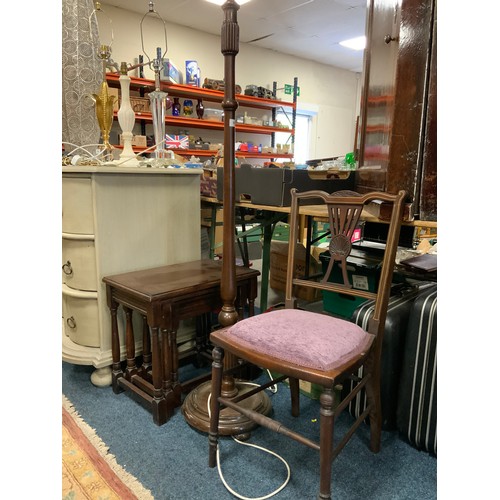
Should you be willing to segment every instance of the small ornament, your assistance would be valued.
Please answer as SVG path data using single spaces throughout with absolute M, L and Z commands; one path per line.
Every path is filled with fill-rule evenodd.
M 202 119 L 204 114 L 204 106 L 202 100 L 203 99 L 198 99 L 197 106 L 196 104 L 196 109 L 197 117 L 200 119 Z
M 181 105 L 178 97 L 174 97 L 174 102 L 172 106 L 172 115 L 174 116 L 178 116 L 180 115 Z
M 191 116 L 193 113 L 193 104 L 192 100 L 188 99 L 185 99 L 183 102 L 183 112 L 184 116 Z

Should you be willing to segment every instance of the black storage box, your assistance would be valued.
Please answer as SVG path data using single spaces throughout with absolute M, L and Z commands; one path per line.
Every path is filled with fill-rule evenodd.
M 243 164 L 235 169 L 235 199 L 237 203 L 243 199 L 254 204 L 276 206 L 290 206 L 291 202 L 290 189 L 295 188 L 301 192 L 312 190 L 321 190 L 330 193 L 341 190 L 354 190 L 354 176 L 351 172 L 347 179 L 312 179 L 307 170 L 302 170 L 283 168 L 262 168 L 254 167 L 248 164 Z M 217 200 L 223 200 L 223 167 L 217 167 Z M 304 204 L 315 204 L 314 199 L 304 202 Z
M 372 292 L 376 292 L 381 266 L 381 258 L 376 255 L 371 255 L 370 253 L 353 249 L 351 254 L 346 260 L 348 276 L 354 288 Z M 347 319 L 351 317 L 355 309 L 368 299 L 335 292 L 323 291 L 323 304 L 324 310 Z M 343 283 L 342 273 L 339 264 L 335 263 L 333 270 L 328 281 L 336 283 Z M 323 268 L 323 274 L 325 274 L 331 258 L 330 253 L 327 251 L 319 255 Z

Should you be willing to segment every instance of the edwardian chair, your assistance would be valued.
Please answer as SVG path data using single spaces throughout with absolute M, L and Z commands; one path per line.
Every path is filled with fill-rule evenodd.
M 401 191 L 396 195 L 378 192 L 362 195 L 347 190 L 331 194 L 321 191 L 297 192 L 292 189 L 292 197 L 285 308 L 272 311 L 242 320 L 231 326 L 212 332 L 210 338 L 213 345 L 212 383 L 211 388 L 209 446 L 209 466 L 215 468 L 221 407 L 228 407 L 244 415 L 257 424 L 292 438 L 319 451 L 320 499 L 331 499 L 331 470 L 333 461 L 360 424 L 369 416 L 370 426 L 370 449 L 374 452 L 380 451 L 381 435 L 380 363 L 383 336 L 393 270 L 400 230 L 405 192 Z M 225 352 L 282 376 L 251 391 L 250 395 L 288 377 L 291 393 L 291 411 L 293 416 L 299 416 L 299 379 L 321 385 L 320 408 L 320 432 L 319 443 L 282 426 L 279 422 L 245 407 L 244 395 L 234 399 L 222 393 L 223 359 Z M 352 236 L 365 205 L 380 201 L 393 206 L 378 287 L 374 293 L 353 288 L 346 269 L 346 259 L 351 252 Z M 294 276 L 294 253 L 298 238 L 299 204 L 305 200 L 326 205 L 331 232 L 330 253 L 330 264 L 322 281 L 313 281 Z M 375 300 L 375 309 L 366 331 L 352 322 L 325 314 L 298 309 L 293 293 L 294 286 L 311 287 Z M 354 422 L 343 438 L 334 446 L 333 435 L 335 419 L 364 386 L 368 402 L 365 410 Z M 336 386 L 351 381 L 355 382 L 350 393 L 335 407 L 334 391 Z M 327 281 L 335 264 L 342 269 L 343 283 L 338 284 Z

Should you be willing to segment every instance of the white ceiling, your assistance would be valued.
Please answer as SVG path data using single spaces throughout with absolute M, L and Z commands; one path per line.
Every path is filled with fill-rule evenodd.
M 253 45 L 343 68 L 355 72 L 362 72 L 363 51 L 356 51 L 339 46 L 339 41 L 364 35 L 367 0 L 253 0 L 241 6 L 238 12 L 238 23 L 240 27 L 240 43 L 249 43 Z M 223 13 L 221 7 L 203 0 L 160 0 L 153 3 L 155 9 L 165 21 L 181 25 L 212 34 L 220 35 Z M 149 0 L 103 0 L 107 4 L 143 14 L 148 12 Z

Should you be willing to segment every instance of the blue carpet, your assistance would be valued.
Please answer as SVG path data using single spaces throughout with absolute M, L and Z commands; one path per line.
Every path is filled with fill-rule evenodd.
M 208 436 L 192 428 L 185 422 L 179 408 L 167 423 L 160 427 L 155 425 L 149 412 L 126 393 L 115 395 L 110 387 L 95 387 L 89 380 L 94 367 L 67 364 L 63 362 L 62 375 L 62 391 L 82 417 L 107 445 L 119 464 L 149 489 L 157 500 L 227 500 L 235 498 L 225 487 L 219 477 L 217 470 L 208 468 Z M 437 459 L 424 452 L 418 451 L 400 439 L 396 432 L 383 432 L 381 453 L 373 454 L 368 449 L 369 428 L 363 424 L 333 464 L 332 497 L 338 500 L 429 500 L 437 498 Z M 255 449 L 240 445 L 229 438 L 223 438 L 220 445 L 222 469 L 226 481 L 241 495 L 249 497 L 263 496 L 278 488 L 286 477 L 285 465 L 276 458 Z M 263 446 L 281 455 L 291 466 L 291 479 L 285 489 L 272 498 L 279 500 L 316 499 L 318 491 L 318 453 L 283 436 L 258 427 L 252 434 L 250 442 Z M 318 402 L 301 395 L 301 416 L 299 420 L 289 416 L 289 393 L 286 386 L 280 385 L 277 394 L 271 396 L 275 414 L 286 426 L 305 432 L 315 440 L 319 433 Z M 345 428 L 351 417 L 347 413 L 339 418 L 337 430 Z

